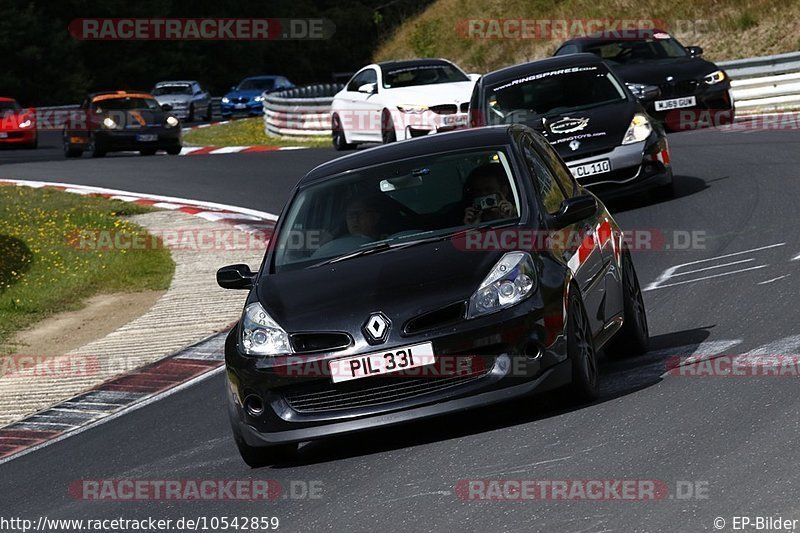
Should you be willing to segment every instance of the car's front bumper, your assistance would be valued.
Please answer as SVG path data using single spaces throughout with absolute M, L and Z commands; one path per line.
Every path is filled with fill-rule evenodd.
M 327 370 L 327 362 L 344 355 L 328 355 L 296 361 L 287 365 L 275 360 L 267 361 L 242 355 L 237 348 L 238 329 L 234 327 L 226 342 L 226 364 L 231 415 L 248 445 L 259 446 L 316 439 L 333 435 L 381 427 L 486 405 L 537 392 L 543 392 L 568 384 L 571 378 L 571 363 L 567 358 L 562 324 L 553 325 L 543 311 L 533 312 L 522 305 L 487 317 L 464 321 L 460 327 L 448 328 L 447 334 L 433 336 L 419 335 L 388 348 L 432 341 L 438 362 L 447 361 L 446 368 L 466 368 L 464 373 L 438 374 L 413 373 L 409 376 L 390 374 L 333 384 L 329 376 L 320 375 L 320 369 Z M 243 407 L 245 400 L 254 396 L 260 399 L 264 412 L 256 417 Z M 551 316 L 561 317 L 562 309 L 549 309 Z M 468 360 L 470 364 L 460 367 L 459 361 Z
M 262 102 L 256 102 L 252 101 L 244 104 L 226 103 L 220 103 L 220 109 L 221 115 L 225 116 L 244 115 L 256 116 L 257 115 L 262 115 L 264 111 Z
M 609 159 L 611 171 L 576 179 L 582 185 L 605 200 L 634 194 L 671 184 L 672 175 L 669 151 L 666 137 L 653 134 L 649 140 L 627 145 L 621 145 L 608 152 L 581 159 L 573 159 L 566 162 L 569 168 Z
M 93 132 L 95 141 L 96 149 L 104 151 L 131 151 L 151 149 L 162 149 L 173 148 L 181 146 L 181 136 L 180 125 L 173 128 L 148 128 L 118 131 L 112 130 L 97 130 Z M 68 138 L 69 144 L 76 148 L 87 148 L 90 141 L 89 134 L 79 134 L 71 133 Z
M 5 145 L 11 146 L 14 145 L 29 145 L 35 143 L 37 136 L 36 128 L 29 128 L 31 129 L 6 131 L 0 132 L 0 146 Z
M 734 122 L 735 115 L 734 104 L 730 91 L 730 83 L 726 81 L 716 85 L 703 88 L 691 93 L 684 93 L 656 98 L 656 101 L 694 96 L 696 100 L 696 106 L 659 111 L 655 110 L 655 101 L 648 103 L 646 110 L 649 114 L 666 125 L 670 131 L 682 131 L 708 127 L 716 127 L 730 124 Z

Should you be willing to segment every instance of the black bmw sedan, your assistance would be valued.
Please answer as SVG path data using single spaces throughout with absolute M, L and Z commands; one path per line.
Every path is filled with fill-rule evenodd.
M 575 400 L 590 400 L 598 396 L 598 350 L 605 347 L 607 355 L 619 357 L 646 352 L 648 344 L 647 322 L 640 287 L 620 229 L 601 202 L 578 184 L 545 138 L 525 126 L 515 125 L 458 131 L 367 150 L 320 165 L 301 179 L 280 217 L 258 273 L 242 264 L 220 268 L 216 280 L 222 288 L 250 290 L 241 318 L 228 336 L 225 347 L 228 407 L 235 441 L 245 462 L 252 466 L 274 463 L 295 450 L 299 442 L 456 412 L 567 386 Z
M 90 94 L 83 102 L 79 112 L 73 114 L 63 133 L 63 151 L 67 158 L 80 157 L 85 151 L 92 157 L 104 157 L 108 152 L 123 151 L 137 151 L 142 155 L 152 155 L 161 149 L 172 155 L 178 155 L 182 148 L 180 121 L 169 111 L 168 107 L 162 108 L 153 96 L 147 93 L 119 91 Z
M 660 96 L 647 104 L 647 112 L 667 125 L 669 130 L 682 130 L 705 126 L 716 126 L 733 123 L 734 107 L 730 92 L 730 80 L 725 72 L 713 63 L 702 58 L 703 50 L 696 46 L 685 47 L 669 33 L 656 29 L 640 29 L 631 31 L 630 38 L 617 35 L 599 35 L 576 38 L 564 42 L 555 52 L 556 56 L 585 52 L 594 54 L 608 62 L 614 70 L 629 86 L 634 93 L 644 91 L 649 84 L 660 88 Z
M 540 131 L 561 156 L 579 183 L 604 199 L 650 191 L 663 196 L 672 195 L 672 167 L 665 129 L 644 110 L 642 103 L 659 92 L 657 88 L 650 88 L 648 94 L 635 97 L 601 59 L 591 54 L 573 54 L 513 66 L 486 74 L 476 83 L 470 103 L 471 126 L 522 123 Z

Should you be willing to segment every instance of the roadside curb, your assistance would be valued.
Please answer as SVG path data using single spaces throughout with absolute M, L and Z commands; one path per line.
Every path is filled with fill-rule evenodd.
M 190 323 L 184 315 L 164 333 L 173 339 L 173 346 L 159 357 L 120 374 L 109 373 L 107 377 L 81 389 L 68 383 L 63 396 L 8 422 L 0 428 L 0 464 L 103 423 L 176 392 L 210 376 L 222 368 L 225 336 L 235 322 L 228 322 L 229 318 L 209 327 L 205 337 L 198 341 L 188 338 L 183 342 L 174 342 L 178 329 Z M 215 203 L 87 186 L 13 179 L 0 179 L 0 183 L 37 188 L 47 187 L 78 194 L 93 195 L 151 206 L 163 210 L 152 213 L 170 218 L 169 211 L 180 211 L 178 218 L 198 217 L 197 224 L 228 224 L 239 230 L 256 234 L 257 238 L 269 241 L 277 216 L 261 211 Z M 152 330 L 152 319 L 145 319 L 149 312 L 157 319 L 165 314 L 155 310 L 183 280 L 184 290 L 214 304 L 215 314 L 222 313 L 222 301 L 197 291 L 197 280 L 182 277 L 177 270 L 167 294 L 146 314 L 106 336 L 67 354 L 74 354 L 80 360 L 82 350 L 91 356 L 96 353 L 113 353 L 98 348 L 109 342 L 125 351 L 124 344 L 138 343 L 137 336 Z M 201 308 L 194 306 L 193 316 L 202 317 Z M 162 305 L 183 305 L 187 300 L 182 300 Z M 158 348 L 153 348 L 153 355 L 158 355 Z M 147 323 L 133 326 L 139 320 Z M 204 272 L 204 278 L 214 273 Z M 232 302 L 239 310 L 241 304 Z M 118 342 L 123 336 L 128 341 Z
M 180 156 L 216 155 L 220 155 L 238 153 L 257 153 L 281 151 L 288 151 L 308 149 L 308 147 L 302 146 L 288 146 L 284 147 L 263 145 L 253 145 L 251 146 L 226 146 L 222 147 L 210 146 L 197 146 L 183 147 Z
M 67 192 L 85 195 L 97 195 L 107 198 L 151 206 L 158 209 L 173 210 L 200 217 L 212 222 L 216 222 L 231 225 L 240 230 L 249 233 L 263 236 L 266 241 L 271 234 L 278 217 L 273 214 L 256 210 L 223 204 L 158 195 L 117 190 L 100 187 L 28 180 L 0 178 L 0 184 L 7 184 L 37 188 L 48 187 Z

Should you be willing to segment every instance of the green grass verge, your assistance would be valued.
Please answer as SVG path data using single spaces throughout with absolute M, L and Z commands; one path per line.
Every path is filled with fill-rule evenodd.
M 101 197 L 76 195 L 47 188 L 37 189 L 0 184 L 0 354 L 9 352 L 9 346 L 5 345 L 13 333 L 58 312 L 81 308 L 83 300 L 96 294 L 167 289 L 175 269 L 169 251 L 160 247 L 143 250 L 85 250 L 75 244 L 75 236 L 84 231 L 101 231 L 135 233 L 146 233 L 141 227 L 120 217 L 150 211 L 146 207 Z
M 704 58 L 717 61 L 790 52 L 800 50 L 800 3 L 774 0 L 674 0 L 667 2 L 656 0 L 506 0 L 502 2 L 490 0 L 435 0 L 419 14 L 400 25 L 375 53 L 374 60 L 401 59 L 415 57 L 447 57 L 471 72 L 483 73 L 507 66 L 549 56 L 563 40 L 560 36 L 551 40 L 523 39 L 496 39 L 470 38 L 466 31 L 468 19 L 521 19 L 570 21 L 575 19 L 658 20 L 685 45 L 698 45 L 704 48 Z
M 205 128 L 197 128 L 184 133 L 183 138 L 185 144 L 191 145 L 224 147 L 229 146 L 251 146 L 255 145 L 282 146 L 331 147 L 331 136 L 295 138 L 267 136 L 264 131 L 264 123 L 261 117 L 250 118 L 233 120 L 226 124 L 213 125 Z

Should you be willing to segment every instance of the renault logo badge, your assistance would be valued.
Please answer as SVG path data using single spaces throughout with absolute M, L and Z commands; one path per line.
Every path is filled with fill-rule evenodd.
M 384 343 L 387 339 L 391 325 L 391 321 L 382 313 L 378 312 L 370 315 L 362 327 L 362 330 L 368 343 L 371 344 L 379 344 Z

